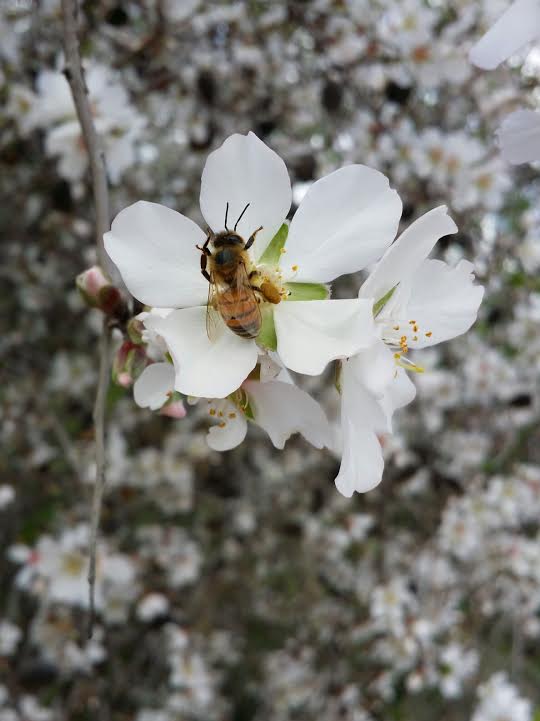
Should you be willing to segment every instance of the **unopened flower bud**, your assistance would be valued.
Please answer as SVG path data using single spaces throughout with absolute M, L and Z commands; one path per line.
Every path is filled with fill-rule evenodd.
M 124 300 L 119 289 L 112 285 L 99 266 L 93 266 L 77 276 L 76 281 L 77 287 L 86 303 L 90 306 L 97 308 L 108 315 L 119 315 L 121 310 L 124 305 Z
M 114 360 L 112 375 L 114 382 L 125 388 L 129 388 L 142 372 L 148 363 L 148 359 L 143 347 L 135 344 L 130 341 L 125 341 L 119 349 Z
M 185 417 L 187 412 L 182 401 L 180 400 L 174 400 L 171 402 L 167 403 L 160 409 L 159 414 L 165 416 L 176 419 L 181 419 Z
M 145 330 L 143 322 L 137 317 L 135 317 L 130 319 L 127 325 L 127 332 L 128 336 L 132 343 L 139 345 L 143 343 L 143 331 Z

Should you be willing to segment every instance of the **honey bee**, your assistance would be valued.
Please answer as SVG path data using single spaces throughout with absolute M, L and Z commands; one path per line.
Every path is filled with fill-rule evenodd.
M 211 340 L 215 335 L 215 324 L 213 314 L 217 311 L 227 327 L 239 337 L 253 339 L 257 337 L 261 329 L 262 319 L 259 305 L 261 289 L 253 284 L 257 271 L 251 270 L 251 263 L 247 251 L 252 246 L 261 227 L 255 230 L 246 242 L 236 231 L 238 224 L 249 206 L 248 202 L 231 231 L 227 225 L 229 204 L 227 203 L 225 217 L 225 230 L 218 233 L 209 230 L 204 246 L 196 246 L 202 252 L 201 261 L 201 273 L 209 281 L 209 291 L 206 320 L 207 334 Z M 213 251 L 208 247 L 211 242 Z

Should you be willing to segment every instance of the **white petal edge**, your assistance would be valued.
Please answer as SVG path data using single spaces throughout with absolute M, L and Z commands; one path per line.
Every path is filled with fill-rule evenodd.
M 330 442 L 330 428 L 325 414 L 320 405 L 308 394 L 290 382 L 268 381 L 263 383 L 255 381 L 248 381 L 242 385 L 249 396 L 255 422 L 265 430 L 276 448 L 283 449 L 286 441 L 293 433 L 299 433 L 316 448 L 322 448 Z
M 399 283 L 408 280 L 427 257 L 441 237 L 458 232 L 456 224 L 447 214 L 447 206 L 439 206 L 420 217 L 400 235 L 398 239 L 390 246 L 361 288 L 359 296 L 365 298 L 373 298 L 377 301 L 384 297 L 387 293 Z
M 274 308 L 274 320 L 277 338 L 277 351 L 283 363 L 290 370 L 309 375 L 319 375 L 330 361 L 351 356 L 360 350 L 368 347 L 375 341 L 371 299 L 346 299 L 341 300 L 299 301 L 283 301 Z
M 367 428 L 357 428 L 349 419 L 345 418 L 342 421 L 342 433 L 343 453 L 339 473 L 335 480 L 336 489 L 344 496 L 350 498 L 354 492 L 364 493 L 371 490 L 381 483 L 384 467 L 384 462 L 381 445 L 374 431 Z
M 173 366 L 165 361 L 148 365 L 136 381 L 133 390 L 135 403 L 140 407 L 155 410 L 159 409 L 168 399 L 170 394 L 174 388 L 175 372 Z
M 482 38 L 474 45 L 469 54 L 470 61 L 475 65 L 483 69 L 491 70 L 507 59 L 525 45 L 540 36 L 540 5 L 537 0 L 516 0 Z
M 257 235 L 251 252 L 255 260 L 259 257 L 285 220 L 291 205 L 292 193 L 290 181 L 286 166 L 281 158 L 252 132 L 247 135 L 235 134 L 226 139 L 222 145 L 208 156 L 202 175 L 200 201 L 201 211 L 210 228 L 215 232 L 224 231 L 226 206 L 229 202 L 228 227 L 233 229 L 246 204 L 250 204 L 237 226 L 237 232 L 246 240 L 259 226 L 263 228 Z
M 104 235 L 105 250 L 118 269 L 127 287 L 133 296 L 146 305 L 162 307 L 189 307 L 205 303 L 208 295 L 208 284 L 200 272 L 200 252 L 195 246 L 204 242 L 205 234 L 194 222 L 177 212 L 165 206 L 145 201 L 139 201 L 121 211 L 113 221 L 110 231 Z
M 258 351 L 255 341 L 240 338 L 233 333 L 221 322 L 218 337 L 211 342 L 206 332 L 206 306 L 175 310 L 164 319 L 156 319 L 153 323 L 154 329 L 163 337 L 172 356 L 176 372 L 175 389 L 186 395 L 210 398 L 223 398 L 238 389 L 257 363 Z
M 416 396 L 416 387 L 409 377 L 405 370 L 401 368 L 397 368 L 393 381 L 387 388 L 383 398 L 379 401 L 386 416 L 388 431 L 392 433 L 392 425 L 394 412 L 412 402 Z
M 363 165 L 350 165 L 339 169 L 314 183 L 302 201 L 292 220 L 281 264 L 284 278 L 302 282 L 328 282 L 341 275 L 355 272 L 378 260 L 393 240 L 397 232 L 402 210 L 402 203 L 397 192 L 390 188 L 388 178 L 378 171 Z
M 513 164 L 540 161 L 540 113 L 530 110 L 519 110 L 507 116 L 497 131 L 498 138 L 502 156 L 507 161 Z

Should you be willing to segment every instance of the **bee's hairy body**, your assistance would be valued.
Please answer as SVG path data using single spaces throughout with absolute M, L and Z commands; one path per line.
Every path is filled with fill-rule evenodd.
M 215 301 L 216 307 L 228 328 L 240 337 L 252 339 L 257 337 L 261 328 L 261 317 L 258 300 L 249 280 L 251 262 L 245 248 L 246 244 L 242 237 L 229 231 L 225 231 L 214 236 L 213 243 L 214 253 L 208 257 L 208 264 L 211 280 L 218 289 L 215 295 Z

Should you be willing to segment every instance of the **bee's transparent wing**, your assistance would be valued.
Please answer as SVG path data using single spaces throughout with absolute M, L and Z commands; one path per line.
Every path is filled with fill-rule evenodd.
M 217 309 L 217 292 L 215 279 L 213 275 L 209 286 L 206 316 L 206 329 L 208 337 L 211 342 L 215 342 L 219 336 L 222 323 L 219 312 Z

